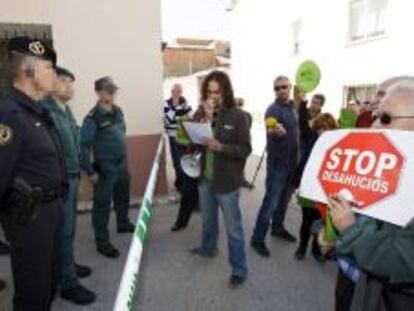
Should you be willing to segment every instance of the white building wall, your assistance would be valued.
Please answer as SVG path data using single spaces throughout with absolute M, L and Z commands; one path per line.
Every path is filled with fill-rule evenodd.
M 239 0 L 232 13 L 232 76 L 236 92 L 246 99 L 247 108 L 252 111 L 263 112 L 273 99 L 272 81 L 278 74 L 287 74 L 293 81 L 298 64 L 307 59 L 315 60 L 321 68 L 322 80 L 316 92 L 324 93 L 327 97 L 326 110 L 338 114 L 343 102 L 343 87 L 347 85 L 376 84 L 389 76 L 414 73 L 414 47 L 410 33 L 414 25 L 414 20 L 411 16 L 414 6 L 414 2 L 407 0 L 388 0 L 386 35 L 381 39 L 353 44 L 347 42 L 349 0 L 294 0 L 286 1 L 264 0 Z M 303 21 L 301 52 L 297 55 L 293 55 L 293 22 L 299 19 Z
M 58 53 L 58 63 L 73 71 L 77 77 L 76 86 L 76 97 L 74 101 L 74 111 L 80 121 L 96 102 L 93 83 L 97 78 L 107 75 L 112 76 L 120 88 L 118 102 L 122 107 L 126 116 L 129 135 L 141 135 L 161 133 L 162 105 L 162 67 L 160 46 L 161 42 L 160 17 L 160 0 L 12 0 L 0 0 L 0 22 L 52 24 L 54 45 Z

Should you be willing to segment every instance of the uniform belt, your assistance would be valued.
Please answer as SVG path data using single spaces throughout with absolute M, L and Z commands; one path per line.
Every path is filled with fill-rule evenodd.
M 37 202 L 42 203 L 49 203 L 54 201 L 57 199 L 62 197 L 63 193 L 63 189 L 60 187 L 57 187 L 49 189 L 40 191 L 37 198 Z
M 94 162 L 96 163 L 100 163 L 104 164 L 109 163 L 113 164 L 113 163 L 117 164 L 121 164 L 122 163 L 126 160 L 126 156 L 121 156 L 121 157 L 105 159 L 99 159 Z
M 70 179 L 75 178 L 80 178 L 80 173 L 78 172 L 76 173 L 68 173 L 68 178 L 72 178 Z

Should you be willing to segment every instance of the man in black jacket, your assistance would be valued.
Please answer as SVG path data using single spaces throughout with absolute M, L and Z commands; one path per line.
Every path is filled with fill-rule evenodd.
M 203 223 L 201 245 L 192 252 L 203 257 L 213 257 L 217 255 L 217 247 L 219 230 L 218 209 L 221 208 L 227 231 L 229 255 L 229 260 L 232 270 L 230 280 L 230 287 L 234 288 L 243 284 L 247 277 L 248 271 L 244 243 L 244 235 L 242 217 L 239 204 L 240 192 L 239 190 L 243 182 L 243 172 L 246 161 L 252 150 L 249 125 L 245 113 L 238 108 L 235 101 L 230 80 L 226 74 L 220 71 L 213 71 L 204 80 L 202 88 L 202 100 L 217 103 L 217 113 L 214 119 L 214 138 L 207 141 L 202 160 L 202 172 L 199 184 L 200 207 Z

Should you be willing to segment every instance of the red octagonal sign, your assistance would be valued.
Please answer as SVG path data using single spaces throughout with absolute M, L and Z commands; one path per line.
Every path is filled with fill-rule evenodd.
M 327 196 L 335 194 L 340 194 L 348 200 L 353 202 L 357 207 L 362 209 L 380 201 L 395 194 L 398 187 L 401 172 L 404 162 L 404 157 L 383 133 L 356 132 L 347 135 L 334 145 L 326 152 L 323 163 L 318 175 L 319 180 Z

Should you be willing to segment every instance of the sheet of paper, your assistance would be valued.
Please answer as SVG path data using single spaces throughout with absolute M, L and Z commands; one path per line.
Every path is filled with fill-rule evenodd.
M 188 121 L 189 122 L 183 122 L 183 125 L 186 132 L 190 138 L 190 139 L 194 144 L 205 145 L 207 141 L 208 140 L 212 138 L 213 138 L 213 133 L 211 124 L 209 123 L 192 122 Z

